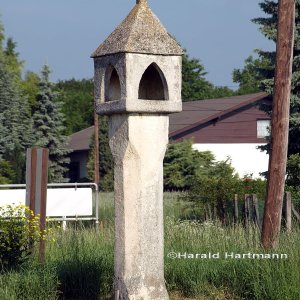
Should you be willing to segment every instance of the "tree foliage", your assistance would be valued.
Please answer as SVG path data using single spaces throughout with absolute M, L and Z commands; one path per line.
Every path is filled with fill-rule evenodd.
M 234 195 L 238 193 L 239 189 L 240 182 L 239 178 L 234 169 L 231 165 L 230 160 L 222 161 L 218 162 L 213 159 L 207 169 L 205 173 L 199 174 L 193 177 L 192 185 L 186 196 L 187 200 L 194 202 L 203 210 L 209 208 L 209 210 L 213 207 L 215 210 L 218 218 L 223 222 L 225 222 L 226 214 L 226 208 L 229 202 L 232 202 L 232 199 L 234 199 Z
M 70 80 L 60 81 L 56 84 L 56 88 L 59 92 L 58 100 L 63 103 L 62 110 L 65 116 L 66 134 L 71 134 L 91 126 L 93 125 L 93 114 L 94 104 L 93 93 L 94 85 L 93 80 L 89 79 L 85 79 L 79 80 L 72 79 Z
M 99 187 L 100 191 L 112 191 L 114 187 L 114 181 L 113 162 L 113 158 L 109 147 L 108 134 L 107 136 L 108 128 L 108 116 L 99 116 L 98 121 L 99 119 L 99 142 L 98 140 L 99 146 L 99 180 L 100 178 Z M 94 161 L 95 153 L 95 149 L 94 136 L 93 134 L 90 144 L 90 149 L 88 163 L 88 172 L 89 180 L 93 182 L 94 176 L 94 167 L 95 159 Z
M 193 150 L 192 146 L 193 142 L 189 139 L 179 143 L 169 143 L 164 160 L 164 184 L 165 190 L 186 190 L 190 188 L 194 177 L 197 173 L 199 175 L 204 172 L 205 173 L 207 168 L 211 163 L 213 159 L 213 155 L 209 152 L 200 152 Z
M 272 95 L 273 91 L 275 68 L 275 61 L 276 53 L 271 51 L 256 50 L 259 56 L 256 60 L 251 59 L 247 59 L 244 69 L 240 70 L 235 70 L 233 74 L 235 81 L 240 83 L 240 88 L 239 92 L 242 93 L 246 90 L 259 88 L 259 89 Z M 288 158 L 292 158 L 292 156 L 300 153 L 300 145 L 299 141 L 300 131 L 300 13 L 300 0 L 296 0 L 296 25 L 293 64 L 292 87 L 290 113 L 289 145 L 288 146 Z M 259 25 L 260 30 L 266 38 L 276 43 L 277 37 L 278 3 L 278 1 L 265 0 L 260 3 L 261 10 L 267 15 L 253 20 L 254 23 Z M 288 177 L 290 178 L 296 175 L 289 172 L 300 173 L 300 169 L 288 168 Z M 271 107 L 263 105 L 262 107 L 268 114 L 272 115 Z M 264 147 L 263 149 L 268 149 L 268 147 Z
M 41 79 L 39 85 L 39 92 L 37 98 L 37 106 L 33 116 L 35 139 L 34 145 L 38 147 L 44 147 L 49 149 L 49 181 L 58 183 L 67 181 L 66 175 L 68 170 L 68 166 L 69 160 L 68 156 L 69 152 L 66 147 L 67 139 L 63 134 L 65 130 L 63 122 L 65 117 L 62 113 L 62 103 L 57 100 L 57 93 L 53 90 L 53 86 L 49 80 L 50 70 L 46 64 L 42 70 Z
M 0 160 L 0 184 L 10 184 L 14 182 L 15 180 L 15 176 L 16 176 L 14 172 L 10 162 L 2 160 Z
M 202 99 L 218 98 L 227 96 L 231 96 L 235 93 L 227 87 L 216 87 L 205 78 L 207 74 L 204 67 L 201 63 L 199 59 L 194 58 L 190 58 L 186 51 L 185 52 L 182 58 L 182 97 L 183 101 L 204 100 Z
M 18 54 L 15 50 L 16 45 L 12 39 L 8 39 L 5 47 L 3 46 L 5 39 L 3 26 L 0 26 L 0 159 L 4 164 L 6 160 L 11 166 L 15 174 L 14 179 L 14 183 L 24 183 L 25 163 L 25 149 L 32 144 L 32 135 L 33 137 L 31 114 L 27 97 L 24 94 L 21 88 L 21 72 L 23 67 L 23 63 L 19 58 Z M 17 160 L 21 165 L 16 165 Z M 6 180 L 11 181 L 9 177 Z
M 262 57 L 258 58 L 254 58 L 251 54 L 245 61 L 245 65 L 243 69 L 235 69 L 233 72 L 233 82 L 238 83 L 239 87 L 237 93 L 242 95 L 247 94 L 255 93 L 261 91 L 262 87 L 261 85 L 264 78 L 263 74 L 261 72 L 269 67 L 270 62 Z

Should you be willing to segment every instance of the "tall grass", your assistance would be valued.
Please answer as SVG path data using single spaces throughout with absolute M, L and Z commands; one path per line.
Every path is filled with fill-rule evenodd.
M 300 231 L 296 230 L 289 235 L 282 234 L 280 247 L 272 253 L 280 253 L 289 255 L 287 260 L 267 259 L 262 260 L 254 259 L 224 259 L 224 252 L 245 253 L 251 252 L 261 254 L 266 252 L 261 247 L 259 241 L 259 232 L 255 226 L 251 227 L 247 233 L 241 225 L 231 228 L 223 228 L 216 224 L 211 223 L 201 224 L 194 222 L 178 222 L 167 218 L 165 233 L 166 237 L 165 249 L 166 253 L 172 252 L 189 253 L 220 253 L 220 259 L 171 259 L 166 257 L 165 264 L 166 279 L 169 289 L 179 289 L 186 296 L 209 295 L 214 288 L 227 291 L 231 299 L 272 299 L 281 300 L 285 299 L 296 300 L 300 299 Z
M 264 253 L 260 245 L 259 239 L 260 235 L 259 230 L 253 226 L 246 232 L 241 225 L 223 228 L 220 224 L 210 222 L 206 223 L 200 223 L 188 220 L 194 211 L 188 204 L 178 201 L 178 195 L 169 192 L 165 197 L 165 277 L 172 299 L 224 299 L 300 300 L 300 229 L 295 229 L 290 235 L 282 233 L 280 248 L 275 252 L 288 254 L 288 260 L 223 259 L 222 255 L 226 252 L 245 253 Z M 47 243 L 45 266 L 39 266 L 33 258 L 20 270 L 0 274 L 0 300 L 23 299 L 107 299 L 111 294 L 113 282 L 113 249 L 114 231 L 113 220 L 114 212 L 112 195 L 101 194 L 100 217 L 102 223 L 99 230 L 81 225 L 71 227 L 66 231 L 57 230 L 52 234 L 55 241 Z M 196 253 L 220 252 L 221 259 L 172 259 L 167 256 L 169 252 L 197 254 Z

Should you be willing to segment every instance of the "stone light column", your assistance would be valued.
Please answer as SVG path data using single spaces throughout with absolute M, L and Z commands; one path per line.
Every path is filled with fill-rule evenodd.
M 169 118 L 168 114 L 181 111 L 182 107 L 181 94 L 181 60 L 183 52 L 179 45 L 168 33 L 149 7 L 146 0 L 137 0 L 135 6 L 126 18 L 93 54 L 95 69 L 94 81 L 95 85 L 95 98 L 98 115 L 109 115 L 109 143 L 114 158 L 115 216 L 115 274 L 114 285 L 115 299 L 129 300 L 164 300 L 169 299 L 165 286 L 164 275 L 163 209 L 163 161 L 168 141 Z

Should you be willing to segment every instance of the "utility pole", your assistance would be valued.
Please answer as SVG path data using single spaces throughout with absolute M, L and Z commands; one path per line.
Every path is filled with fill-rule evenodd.
M 271 249 L 277 247 L 279 239 L 285 181 L 288 143 L 290 100 L 294 41 L 295 18 L 295 0 L 279 0 L 278 15 L 277 42 L 274 93 L 272 115 L 272 131 L 270 158 L 269 164 L 267 192 L 264 214 L 262 233 L 262 243 L 265 249 Z

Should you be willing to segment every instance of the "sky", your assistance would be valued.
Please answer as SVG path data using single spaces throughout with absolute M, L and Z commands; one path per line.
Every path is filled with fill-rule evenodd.
M 135 4 L 135 0 L 28 0 L 0 0 L 0 18 L 5 28 L 6 37 L 12 37 L 17 43 L 17 51 L 25 62 L 25 69 L 38 72 L 45 63 L 49 64 L 52 70 L 51 80 L 55 81 L 60 80 L 89 78 L 93 77 L 93 62 L 90 55 L 126 16 Z M 154 12 L 160 19 L 170 33 L 175 37 L 191 56 L 199 59 L 208 73 L 206 78 L 217 86 L 237 87 L 232 81 L 232 69 L 243 67 L 245 59 L 257 48 L 267 50 L 274 49 L 275 45 L 261 34 L 257 25 L 252 23 L 251 19 L 264 15 L 259 6 L 259 0 L 148 0 L 149 4 Z

